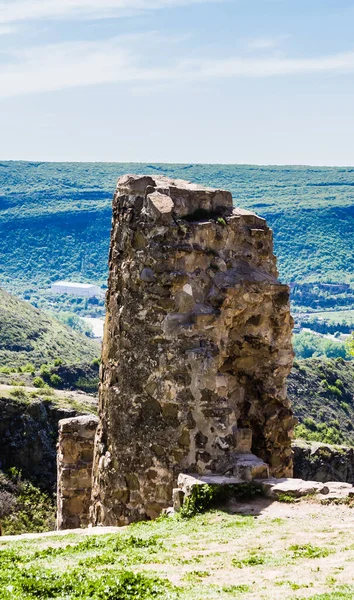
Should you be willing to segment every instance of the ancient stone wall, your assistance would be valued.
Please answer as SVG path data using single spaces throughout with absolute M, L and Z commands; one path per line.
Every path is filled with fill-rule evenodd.
M 292 472 L 291 439 L 294 420 L 286 394 L 286 382 L 293 360 L 291 341 L 292 320 L 289 309 L 289 288 L 278 281 L 271 231 L 263 219 L 247 211 L 233 207 L 231 193 L 159 177 L 123 176 L 119 181 L 113 204 L 113 224 L 110 250 L 106 321 L 101 370 L 99 424 L 94 461 L 92 524 L 125 524 L 134 520 L 156 517 L 172 501 L 172 491 L 179 473 L 238 475 L 237 459 L 240 430 L 250 429 L 252 434 L 252 452 L 269 464 L 272 476 L 290 476 Z
M 59 422 L 59 435 L 57 461 L 58 475 L 57 500 L 57 526 L 58 530 L 84 527 L 89 524 L 89 512 L 91 497 L 93 452 L 94 448 L 94 439 L 98 422 L 97 416 L 89 415 L 79 417 L 64 419 Z

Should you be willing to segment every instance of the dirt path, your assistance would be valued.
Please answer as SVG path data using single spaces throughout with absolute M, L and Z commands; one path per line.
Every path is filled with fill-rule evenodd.
M 42 533 L 32 533 L 8 536 L 4 536 L 0 537 L 0 545 L 4 542 L 10 542 L 28 540 L 39 540 L 42 538 L 48 538 L 60 536 L 61 537 L 74 534 L 79 536 L 98 535 L 103 535 L 108 534 L 119 533 L 123 531 L 127 527 L 90 527 L 92 528 L 78 529 L 73 529 L 61 531 L 53 531 Z

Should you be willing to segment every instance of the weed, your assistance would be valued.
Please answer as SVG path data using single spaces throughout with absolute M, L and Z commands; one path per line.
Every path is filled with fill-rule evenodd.
M 238 585 L 223 586 L 221 590 L 225 593 L 235 594 L 236 593 L 245 593 L 250 592 L 251 588 L 247 585 L 245 584 L 242 584 Z
M 183 578 L 186 581 L 198 581 L 202 579 L 203 578 L 210 576 L 210 573 L 207 571 L 194 570 L 186 574 Z
M 288 494 L 280 494 L 277 499 L 279 502 L 284 503 L 294 503 L 298 500 L 292 496 Z
M 292 554 L 292 558 L 320 558 L 328 556 L 332 551 L 327 548 L 316 547 L 311 544 L 306 544 L 304 545 L 294 545 L 290 546 L 289 550 L 290 550 Z
M 307 600 L 353 600 L 354 594 L 354 586 L 350 585 L 341 586 L 330 592 L 322 594 L 317 594 L 313 596 L 307 598 Z M 294 599 L 297 600 L 299 599 Z
M 232 565 L 238 568 L 241 568 L 249 566 L 256 566 L 264 564 L 266 561 L 266 557 L 267 556 L 254 553 L 249 553 L 251 554 L 247 557 L 243 559 L 235 559 L 237 558 L 232 559 Z

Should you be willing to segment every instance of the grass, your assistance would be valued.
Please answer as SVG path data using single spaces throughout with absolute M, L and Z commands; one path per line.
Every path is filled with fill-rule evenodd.
M 9 400 L 17 402 L 18 406 L 22 404 L 25 410 L 31 403 L 41 401 L 45 406 L 50 407 L 70 410 L 74 409 L 77 413 L 84 414 L 90 413 L 97 414 L 97 401 L 91 396 L 87 396 L 84 394 L 76 394 L 73 392 L 58 391 L 47 387 L 39 389 L 18 387 L 4 386 L 0 391 L 0 400 Z
M 187 519 L 176 517 L 135 524 L 121 530 L 117 534 L 85 536 L 74 534 L 0 543 L 0 598 L 12 600 L 39 598 L 109 598 L 123 600 L 158 598 L 162 600 L 208 600 L 241 597 L 247 600 L 253 598 L 272 600 L 305 598 L 322 598 L 321 594 L 338 593 L 337 597 L 347 600 L 353 597 L 351 566 L 354 555 L 351 532 L 354 516 L 348 507 L 330 507 L 330 514 L 326 515 L 323 507 L 301 503 L 288 518 L 275 517 L 275 511 L 257 518 L 214 511 Z M 283 510 L 294 510 L 284 506 Z

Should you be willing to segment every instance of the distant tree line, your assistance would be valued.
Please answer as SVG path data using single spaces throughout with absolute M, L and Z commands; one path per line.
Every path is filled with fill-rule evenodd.
M 305 319 L 300 321 L 301 328 L 308 328 L 316 332 L 323 334 L 328 334 L 335 335 L 337 332 L 345 334 L 349 334 L 353 331 L 354 327 L 353 323 L 349 323 L 345 320 L 338 322 L 334 323 L 330 323 L 326 321 L 314 318 L 305 320 Z
M 354 292 L 349 284 L 333 284 L 311 283 L 300 283 L 292 286 L 291 293 L 292 302 L 297 306 L 315 309 L 326 309 L 347 306 L 345 307 L 350 307 L 354 306 Z

